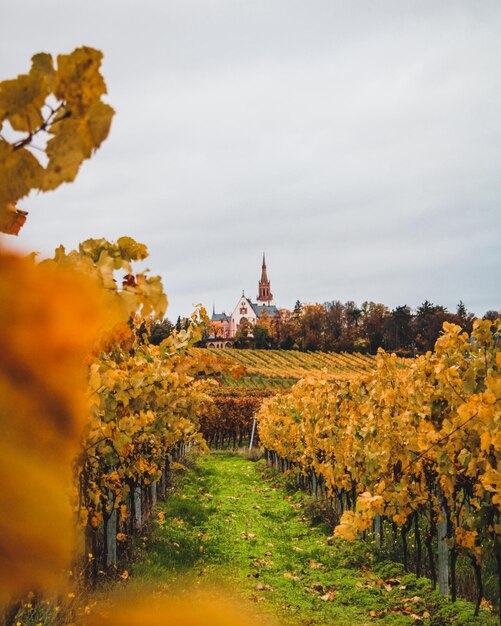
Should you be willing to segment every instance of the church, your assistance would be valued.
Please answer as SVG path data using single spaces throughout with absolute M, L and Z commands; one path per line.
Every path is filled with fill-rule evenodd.
M 230 316 L 225 313 L 216 313 L 214 307 L 211 319 L 211 332 L 209 337 L 206 342 L 206 347 L 211 348 L 231 348 L 235 337 L 241 324 L 248 322 L 253 326 L 257 323 L 259 319 L 266 315 L 270 318 L 277 318 L 279 314 L 278 310 L 274 303 L 271 288 L 270 281 L 267 275 L 266 259 L 263 252 L 263 257 L 261 273 L 261 277 L 258 284 L 258 293 L 256 303 L 253 303 L 243 292 Z

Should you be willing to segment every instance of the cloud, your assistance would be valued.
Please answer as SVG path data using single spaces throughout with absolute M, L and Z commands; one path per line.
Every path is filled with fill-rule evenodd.
M 476 313 L 501 306 L 500 233 L 501 93 L 499 24 L 500 3 L 379 1 L 369 3 L 322 0 L 313 4 L 296 0 L 244 3 L 231 0 L 150 2 L 140 6 L 136 2 L 38 3 L 23 0 L 8 6 L 0 49 L 7 78 L 27 69 L 29 57 L 38 50 L 66 52 L 83 43 L 100 47 L 105 53 L 104 71 L 117 115 L 109 138 L 73 184 L 23 203 L 31 216 L 16 246 L 48 252 L 62 242 L 69 248 L 85 237 L 130 235 L 150 245 L 149 268 L 164 276 L 171 303 L 170 317 L 188 313 L 194 302 L 231 310 L 242 289 L 255 297 L 262 251 L 266 249 L 272 286 L 279 305 L 293 306 L 295 300 L 372 299 L 394 306 L 405 302 L 414 307 L 427 298 L 453 309 L 460 298 Z

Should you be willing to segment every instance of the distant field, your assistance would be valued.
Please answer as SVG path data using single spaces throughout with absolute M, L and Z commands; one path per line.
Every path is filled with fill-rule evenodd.
M 288 389 L 300 379 L 311 373 L 325 371 L 331 379 L 340 379 L 371 371 L 375 366 L 375 357 L 370 355 L 339 353 L 315 352 L 303 352 L 288 350 L 230 350 L 212 349 L 206 350 L 231 366 L 241 365 L 246 368 L 247 374 L 234 381 L 230 375 L 220 375 L 216 378 L 222 386 L 227 387 L 258 390 L 263 389 Z

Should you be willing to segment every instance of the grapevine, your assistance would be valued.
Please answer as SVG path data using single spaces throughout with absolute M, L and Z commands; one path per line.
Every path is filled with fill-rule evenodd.
M 499 424 L 501 405 L 501 357 L 498 344 L 501 322 L 476 320 L 471 337 L 458 326 L 446 323 L 433 353 L 429 352 L 412 362 L 403 363 L 394 356 L 380 351 L 376 359 L 376 371 L 358 375 L 349 380 L 330 381 L 327 376 L 305 378 L 287 395 L 266 400 L 258 415 L 260 438 L 266 448 L 296 470 L 319 479 L 336 502 L 341 518 L 334 534 L 349 540 L 372 528 L 376 517 L 382 516 L 400 527 L 406 555 L 406 537 L 414 520 L 425 519 L 428 533 L 434 533 L 437 524 L 445 524 L 447 546 L 450 550 L 452 594 L 455 598 L 455 560 L 459 554 L 470 558 L 476 574 L 481 602 L 481 566 L 492 552 L 501 566 L 501 476 L 499 470 L 501 439 Z

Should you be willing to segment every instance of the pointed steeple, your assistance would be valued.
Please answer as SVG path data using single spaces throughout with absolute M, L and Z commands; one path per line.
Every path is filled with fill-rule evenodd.
M 270 283 L 267 275 L 267 271 L 265 255 L 263 251 L 263 256 L 261 278 L 258 284 L 258 290 L 259 288 L 257 299 L 258 304 L 262 304 L 271 305 L 273 302 L 273 296 L 271 292 Z
M 266 266 L 265 253 L 263 252 L 262 270 L 261 277 L 261 283 L 269 283 L 267 275 L 267 270 Z

